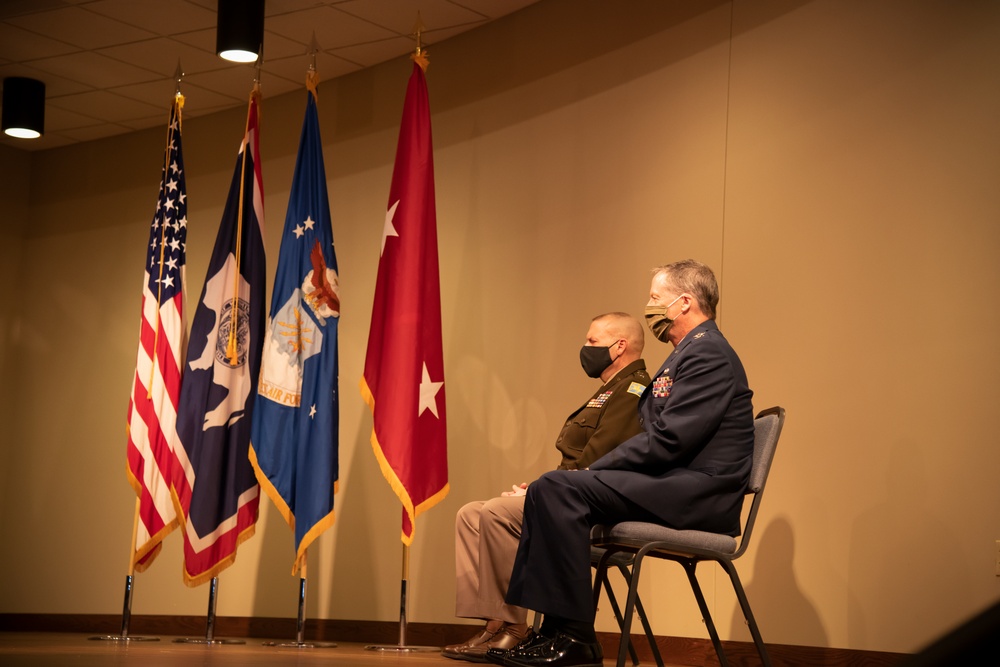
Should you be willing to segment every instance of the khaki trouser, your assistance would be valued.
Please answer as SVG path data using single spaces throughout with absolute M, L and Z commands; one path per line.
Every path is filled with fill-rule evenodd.
M 460 617 L 503 620 L 510 623 L 521 624 L 526 622 L 527 610 L 504 602 L 520 537 L 525 496 L 502 496 L 483 501 L 470 502 L 461 508 L 456 517 L 456 615 Z

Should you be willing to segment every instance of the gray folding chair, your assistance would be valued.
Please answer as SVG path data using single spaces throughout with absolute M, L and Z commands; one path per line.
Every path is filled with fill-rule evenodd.
M 641 563 L 647 555 L 680 563 L 685 570 L 722 667 L 729 665 L 702 591 L 695 575 L 697 563 L 708 560 L 717 562 L 728 574 L 764 667 L 770 667 L 771 663 L 749 603 L 733 562 L 745 552 L 748 546 L 775 450 L 783 426 L 785 411 L 780 406 L 760 411 L 754 421 L 755 433 L 752 469 L 746 493 L 753 498 L 739 541 L 731 536 L 693 530 L 676 530 L 656 524 L 640 522 L 624 522 L 607 526 L 595 526 L 592 532 L 592 545 L 606 550 L 598 562 L 595 595 L 596 602 L 602 575 L 615 555 L 624 552 L 634 554 L 625 610 L 617 666 L 624 667 L 629 641 L 632 617 L 636 603 Z

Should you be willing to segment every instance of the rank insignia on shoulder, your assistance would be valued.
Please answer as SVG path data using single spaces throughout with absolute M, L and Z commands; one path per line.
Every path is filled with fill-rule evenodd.
M 673 381 L 669 376 L 664 374 L 654 380 L 652 393 L 654 398 L 662 398 L 669 397 L 672 387 Z
M 641 396 L 646 387 L 640 383 L 636 382 L 632 382 L 626 392 L 633 394 L 637 396 Z
M 706 332 L 700 332 L 692 338 L 696 340 L 701 338 L 706 335 Z
M 608 391 L 609 392 L 604 392 L 593 398 L 587 403 L 586 408 L 599 408 L 603 406 L 611 396 L 612 392 Z

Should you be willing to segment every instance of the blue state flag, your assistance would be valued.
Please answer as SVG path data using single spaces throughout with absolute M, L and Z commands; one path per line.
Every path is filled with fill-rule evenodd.
M 259 90 L 255 85 L 250 101 L 246 130 L 207 273 L 205 285 L 193 319 L 187 354 L 187 366 L 178 404 L 177 431 L 188 459 L 183 471 L 187 485 L 174 484 L 185 518 L 184 553 L 184 580 L 190 587 L 206 582 L 234 562 L 238 545 L 253 535 L 258 514 L 260 491 L 248 454 L 264 331 L 266 266 L 263 242 L 263 195 L 259 146 L 258 110 Z
M 339 474 L 338 326 L 340 314 L 339 284 L 317 110 L 317 77 L 310 71 L 305 114 L 273 288 L 253 423 L 250 457 L 260 483 L 294 532 L 295 554 L 292 575 L 304 569 L 307 547 L 334 522 L 334 500 Z

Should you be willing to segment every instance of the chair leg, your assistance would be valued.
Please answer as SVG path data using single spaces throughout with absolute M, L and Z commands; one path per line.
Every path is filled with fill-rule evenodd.
M 607 573 L 608 561 L 613 552 L 606 549 L 594 566 L 596 569 L 593 598 L 595 611 L 598 607 L 601 588 L 604 587 L 606 591 L 619 627 L 624 634 L 624 620 L 616 598 L 611 587 Z M 634 665 L 639 665 L 639 661 L 635 649 L 629 644 L 628 649 Z M 625 580 L 630 582 L 629 577 Z
M 605 550 L 601 555 L 597 562 L 592 564 L 595 569 L 595 580 L 593 594 L 593 604 L 595 611 L 599 605 L 601 585 L 607 582 L 607 571 L 608 561 L 611 555 L 611 550 Z
M 695 575 L 696 562 L 690 561 L 680 561 L 686 573 L 704 620 L 720 662 L 721 667 L 730 667 L 722 647 L 721 642 L 699 583 Z
M 719 561 L 720 565 L 724 568 L 729 576 L 743 613 L 749 627 L 754 642 L 761 659 L 764 667 L 772 667 L 769 655 L 764 644 L 748 600 L 738 575 L 734 566 L 731 561 Z
M 619 627 L 624 634 L 624 620 L 618 603 L 610 584 L 609 580 L 606 575 L 600 583 L 604 586 L 615 617 Z M 638 666 L 640 663 L 634 646 L 629 641 L 629 652 L 633 665 Z M 628 576 L 625 581 L 629 581 Z
M 626 654 L 630 647 L 630 633 L 633 614 L 635 609 L 638 596 L 638 585 L 640 570 L 645 551 L 644 549 L 640 549 L 634 556 L 633 564 L 631 574 L 629 578 L 629 588 L 622 625 L 622 635 L 619 648 L 618 658 L 616 664 L 617 667 L 624 667 Z
M 641 599 L 637 594 L 636 599 L 636 610 L 650 646 L 657 667 L 664 667 L 664 663 L 655 640 L 648 618 L 641 602 Z M 632 575 L 624 565 L 618 564 L 619 570 L 626 581 L 631 582 Z M 639 665 L 634 649 L 631 649 L 634 664 Z

